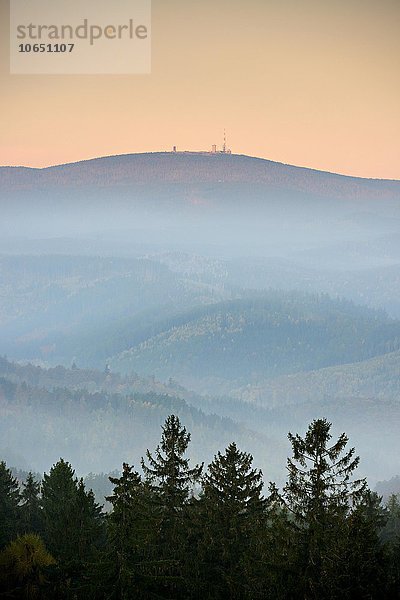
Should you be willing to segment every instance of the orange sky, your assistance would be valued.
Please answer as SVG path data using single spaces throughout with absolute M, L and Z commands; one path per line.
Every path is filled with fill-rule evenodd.
M 175 145 L 180 149 L 209 149 L 213 143 L 221 144 L 224 126 L 233 152 L 259 156 L 287 163 L 365 177 L 400 178 L 400 0 L 153 0 L 152 74 L 139 76 L 21 76 L 8 74 L 8 2 L 0 0 L 0 165 L 42 166 L 110 154 L 166 150 Z

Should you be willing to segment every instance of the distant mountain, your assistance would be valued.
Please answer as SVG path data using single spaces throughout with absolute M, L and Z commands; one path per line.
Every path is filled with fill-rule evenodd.
M 0 167 L 0 191 L 7 192 L 44 190 L 51 188 L 77 189 L 81 188 L 121 190 L 125 187 L 138 185 L 211 184 L 256 184 L 265 185 L 275 188 L 309 193 L 320 196 L 351 199 L 386 198 L 397 198 L 400 193 L 400 182 L 393 180 L 374 180 L 345 176 L 271 161 L 243 155 L 231 155 L 200 153 L 157 153 L 151 153 L 110 156 L 39 169 L 22 167 Z M 187 199 L 196 205 L 196 198 Z
M 248 240 L 262 244 L 278 241 L 283 237 L 306 240 L 314 239 L 325 240 L 328 231 L 333 240 L 357 236 L 362 232 L 393 232 L 400 224 L 400 181 L 362 179 L 323 172 L 241 155 L 215 155 L 204 153 L 149 153 L 106 157 L 41 169 L 31 169 L 23 167 L 0 167 L 0 207 L 9 229 L 17 227 L 20 233 L 61 235 L 65 231 L 129 230 L 134 233 L 133 239 L 155 243 L 162 236 L 166 243 L 210 242 L 214 244 Z
M 140 373 L 153 374 L 162 379 L 173 377 L 196 390 L 213 394 L 228 393 L 232 386 L 232 382 L 255 385 L 263 380 L 285 374 L 309 371 L 324 367 L 360 361 L 398 349 L 400 345 L 400 321 L 391 320 L 381 313 L 353 305 L 349 302 L 333 300 L 326 296 L 315 296 L 298 293 L 270 292 L 256 297 L 230 301 L 197 308 L 154 325 L 152 334 L 146 339 L 139 340 L 133 347 L 109 360 L 113 370 L 128 373 L 132 370 Z

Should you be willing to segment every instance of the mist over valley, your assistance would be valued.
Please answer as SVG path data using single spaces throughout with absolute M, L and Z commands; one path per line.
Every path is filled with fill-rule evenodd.
M 42 169 L 1 167 L 0 316 L 1 452 L 15 467 L 42 471 L 61 454 L 72 461 L 80 473 L 118 469 L 123 460 L 142 454 L 150 442 L 156 442 L 159 425 L 173 411 L 192 427 L 193 459 L 211 458 L 216 451 L 233 439 L 250 452 L 267 477 L 279 477 L 285 461 L 288 431 L 302 431 L 313 418 L 327 417 L 338 431 L 344 429 L 362 457 L 361 469 L 373 481 L 397 476 L 400 376 L 400 182 L 361 179 L 306 169 L 245 156 L 201 153 L 157 153 L 107 157 Z

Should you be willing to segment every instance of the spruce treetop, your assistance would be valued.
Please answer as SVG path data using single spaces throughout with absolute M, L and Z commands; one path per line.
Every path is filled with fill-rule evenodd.
M 154 458 L 148 449 L 146 453 L 148 464 L 147 466 L 143 457 L 141 462 L 143 470 L 148 480 L 163 499 L 165 504 L 171 508 L 178 508 L 186 502 L 189 496 L 190 485 L 199 480 L 203 469 L 203 464 L 197 465 L 193 468 L 189 468 L 189 459 L 185 455 L 190 439 L 190 433 L 182 426 L 178 417 L 171 414 L 166 420 L 162 430 L 161 443 L 157 446 Z
M 353 474 L 359 463 L 359 457 L 355 456 L 355 448 L 346 449 L 348 438 L 343 432 L 338 438 L 336 442 L 331 443 L 332 436 L 330 432 L 331 424 L 325 418 L 312 421 L 303 439 L 300 435 L 287 434 L 292 446 L 293 456 L 287 460 L 288 480 L 283 489 L 283 498 L 286 505 L 295 515 L 298 520 L 305 519 L 312 514 L 316 515 L 332 511 L 347 511 L 362 499 L 366 491 L 367 485 L 365 479 L 353 479 Z
M 236 507 L 240 511 L 245 512 L 257 508 L 261 509 L 265 506 L 266 502 L 262 497 L 262 493 L 263 483 L 261 470 L 257 470 L 252 467 L 253 457 L 248 453 L 239 451 L 235 443 L 231 443 L 226 449 L 224 454 L 218 452 L 214 459 L 208 467 L 208 471 L 203 478 L 204 497 L 212 501 L 214 505 L 219 505 L 233 508 Z

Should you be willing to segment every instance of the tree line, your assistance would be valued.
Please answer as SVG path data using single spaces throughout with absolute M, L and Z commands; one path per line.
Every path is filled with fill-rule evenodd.
M 0 598 L 121 599 L 260 600 L 400 599 L 400 505 L 398 497 L 392 496 L 384 508 L 378 495 L 369 490 L 366 480 L 355 476 L 359 460 L 344 433 L 333 441 L 330 423 L 325 419 L 313 420 L 304 436 L 288 434 L 293 453 L 287 462 L 287 480 L 281 489 L 271 482 L 265 490 L 261 471 L 253 467 L 253 457 L 232 443 L 205 468 L 203 464 L 191 466 L 187 457 L 190 434 L 175 415 L 170 415 L 163 426 L 160 444 L 142 458 L 140 471 L 124 462 L 120 476 L 109 477 L 114 489 L 106 499 L 113 508 L 106 514 L 69 463 L 61 459 L 37 482 L 30 472 L 21 487 L 5 463 L 0 462 Z

